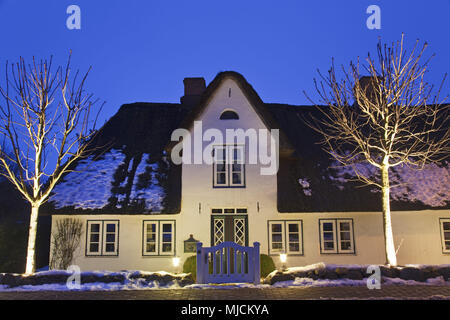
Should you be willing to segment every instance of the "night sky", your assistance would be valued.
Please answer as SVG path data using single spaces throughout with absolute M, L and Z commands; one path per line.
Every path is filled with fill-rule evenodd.
M 400 39 L 401 33 L 405 32 L 407 42 L 412 45 L 417 38 L 429 42 L 428 55 L 436 53 L 428 78 L 430 82 L 439 83 L 444 73 L 450 71 L 449 53 L 450 49 L 448 18 L 450 6 L 449 0 L 399 0 L 395 1 L 363 0 L 290 1 L 240 0 L 217 1 L 207 0 L 175 1 L 143 1 L 42 0 L 38 1 L 12 0 L 0 0 L 0 73 L 3 78 L 5 61 L 17 61 L 19 56 L 44 58 L 53 54 L 57 63 L 65 63 L 70 48 L 73 52 L 73 66 L 85 71 L 91 64 L 93 68 L 86 88 L 97 97 L 107 102 L 101 118 L 105 120 L 112 116 L 122 104 L 139 101 L 152 102 L 178 102 L 183 92 L 182 78 L 202 76 L 209 83 L 219 71 L 230 70 L 238 71 L 250 82 L 264 101 L 295 104 L 310 104 L 301 91 L 305 90 L 314 97 L 313 78 L 317 76 L 316 69 L 327 71 L 334 56 L 337 64 L 345 64 L 359 56 L 366 56 L 369 50 L 374 54 L 378 37 L 387 42 Z M 381 7 L 381 30 L 369 30 L 366 26 L 366 9 L 371 3 Z M 81 9 L 81 30 L 70 30 L 66 27 L 67 7 L 76 3 Z M 443 90 L 446 95 L 450 92 L 448 81 Z

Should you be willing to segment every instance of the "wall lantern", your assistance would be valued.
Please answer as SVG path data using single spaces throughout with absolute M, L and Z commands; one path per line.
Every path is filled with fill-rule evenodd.
M 283 251 L 281 252 L 280 253 L 280 261 L 282 264 L 281 270 L 283 271 L 287 269 L 285 263 L 286 265 L 287 259 L 287 254 Z
M 172 259 L 172 263 L 174 267 L 178 267 L 180 264 L 180 258 L 178 257 L 173 257 Z

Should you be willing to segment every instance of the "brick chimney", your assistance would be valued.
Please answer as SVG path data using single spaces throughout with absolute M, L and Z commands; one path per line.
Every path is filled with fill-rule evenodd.
M 196 104 L 200 101 L 202 95 L 206 88 L 205 79 L 201 77 L 198 77 L 194 78 L 186 78 L 183 80 L 184 86 L 184 96 L 180 98 L 180 102 L 185 105 L 190 105 L 192 106 Z

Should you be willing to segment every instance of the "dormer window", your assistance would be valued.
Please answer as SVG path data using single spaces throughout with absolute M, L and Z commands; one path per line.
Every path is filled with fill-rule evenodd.
M 235 112 L 231 110 L 225 110 L 220 116 L 220 120 L 238 120 L 239 118 L 238 114 Z

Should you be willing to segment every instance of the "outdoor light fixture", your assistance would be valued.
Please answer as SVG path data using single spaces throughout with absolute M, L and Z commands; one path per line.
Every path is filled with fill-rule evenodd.
M 285 264 L 287 260 L 287 255 L 283 250 L 280 254 L 280 260 L 282 264 L 282 271 L 285 270 L 286 270 L 286 266 Z
M 172 261 L 174 267 L 178 267 L 180 263 L 180 258 L 178 257 L 174 257 L 173 256 Z

